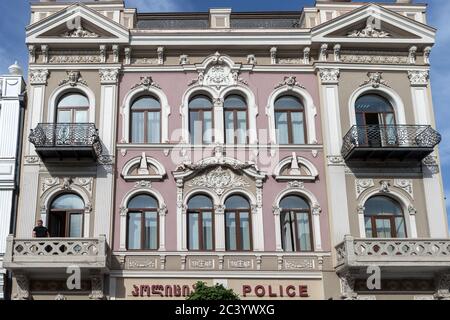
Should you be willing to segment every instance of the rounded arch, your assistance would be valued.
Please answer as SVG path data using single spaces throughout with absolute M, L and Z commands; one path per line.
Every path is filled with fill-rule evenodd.
M 317 114 L 317 109 L 315 106 L 314 101 L 312 97 L 306 89 L 296 86 L 292 87 L 285 85 L 273 91 L 270 95 L 268 100 L 268 104 L 266 109 L 266 113 L 269 121 L 270 143 L 278 143 L 276 137 L 275 114 L 274 109 L 275 101 L 280 97 L 284 95 L 293 95 L 299 98 L 303 102 L 305 109 L 306 126 L 307 134 L 307 144 L 317 144 L 317 135 L 316 131 L 315 118 Z
M 247 190 L 242 188 L 235 188 L 231 190 L 229 190 L 222 195 L 220 201 L 220 205 L 224 206 L 227 199 L 232 196 L 236 195 L 243 196 L 249 203 L 251 207 L 255 206 L 257 204 L 256 197 L 256 196 Z M 255 210 L 251 210 L 254 215 L 257 212 L 253 212 Z
M 146 156 L 144 154 L 147 164 L 152 166 L 156 168 L 156 175 L 151 175 L 145 176 L 139 175 L 135 176 L 131 174 L 132 168 L 139 164 L 142 160 L 142 156 L 136 157 L 130 160 L 123 166 L 121 174 L 125 180 L 138 180 L 147 179 L 162 180 L 166 175 L 166 171 L 163 165 L 157 160 L 151 157 Z
M 313 193 L 308 190 L 304 189 L 286 189 L 278 194 L 276 198 L 274 203 L 274 207 L 280 207 L 280 204 L 281 200 L 290 195 L 297 195 L 303 198 L 307 201 L 311 208 L 315 207 L 320 205 L 316 197 Z
M 129 191 L 123 198 L 121 203 L 121 207 L 123 208 L 127 208 L 130 201 L 132 199 L 136 196 L 143 194 L 145 194 L 154 197 L 158 202 L 159 209 L 164 209 L 166 206 L 163 196 L 157 191 L 152 189 L 134 189 L 136 190 Z
M 189 142 L 189 103 L 191 99 L 197 95 L 204 95 L 209 97 L 212 102 L 219 97 L 216 91 L 212 88 L 205 86 L 196 85 L 190 88 L 185 91 L 182 97 L 182 104 L 180 107 L 180 113 L 182 117 L 182 139 L 185 144 Z
M 50 208 L 50 204 L 58 197 L 64 194 L 74 194 L 80 197 L 84 201 L 85 210 L 89 211 L 91 204 L 91 200 L 89 196 L 84 189 L 75 185 L 72 185 L 69 190 L 62 189 L 60 186 L 57 186 L 48 190 L 42 195 L 41 200 L 41 208 L 47 210 Z
M 392 89 L 387 87 L 381 86 L 377 88 L 374 88 L 370 85 L 366 85 L 355 90 L 350 97 L 349 104 L 348 108 L 350 117 L 350 126 L 356 125 L 356 119 L 355 106 L 357 99 L 366 94 L 377 94 L 388 100 L 394 110 L 397 124 L 401 125 L 406 124 L 406 118 L 404 105 L 402 100 L 400 96 Z
M 212 201 L 214 206 L 219 204 L 219 197 L 213 192 L 207 189 L 192 189 L 194 190 L 190 190 L 184 197 L 184 199 L 183 203 L 186 207 L 187 208 L 189 200 L 195 196 L 200 195 L 204 195 L 209 197 Z
M 51 94 L 49 98 L 48 108 L 47 113 L 47 123 L 54 123 L 56 119 L 56 109 L 59 101 L 62 96 L 68 93 L 75 92 L 81 93 L 87 97 L 89 102 L 89 123 L 96 123 L 95 106 L 96 105 L 94 92 L 88 87 L 82 84 L 78 84 L 74 87 L 68 84 L 59 87 L 54 90 Z
M 153 96 L 158 99 L 161 105 L 161 142 L 165 143 L 169 142 L 169 131 L 168 129 L 169 117 L 171 113 L 170 108 L 167 97 L 164 92 L 160 89 L 155 87 L 146 87 L 140 86 L 128 92 L 125 97 L 123 103 L 121 107 L 122 125 L 122 137 L 121 142 L 126 143 L 130 143 L 130 116 L 132 103 L 138 98 L 145 95 L 149 95 Z
M 318 177 L 319 173 L 317 169 L 313 163 L 307 159 L 302 157 L 297 157 L 297 161 L 299 165 L 303 165 L 311 174 L 312 175 L 308 176 L 301 177 L 302 180 L 314 180 Z M 287 165 L 291 163 L 293 159 L 293 155 L 285 158 L 278 163 L 275 167 L 273 171 L 273 174 L 277 179 L 282 176 L 281 173 L 282 169 Z M 300 177 L 296 176 L 292 176 L 293 178 L 297 179 Z
M 249 143 L 254 144 L 258 143 L 256 119 L 259 113 L 257 104 L 256 103 L 256 98 L 252 90 L 246 86 L 239 84 L 238 85 L 230 86 L 223 88 L 219 94 L 219 97 L 225 101 L 226 97 L 233 94 L 236 94 L 244 97 L 246 101 L 248 109 L 249 125 Z

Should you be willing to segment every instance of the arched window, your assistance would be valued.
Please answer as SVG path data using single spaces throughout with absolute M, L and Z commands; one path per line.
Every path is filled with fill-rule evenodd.
M 188 203 L 188 249 L 194 251 L 209 251 L 214 250 L 214 217 L 213 202 L 208 196 L 202 195 L 197 195 L 190 199 Z
M 72 93 L 67 93 L 60 98 L 57 105 L 57 116 L 56 123 L 87 123 L 89 120 L 89 102 L 88 98 L 84 95 L 80 93 L 74 92 L 70 92 Z
M 406 230 L 405 221 L 402 208 L 397 201 L 385 196 L 373 196 L 364 205 L 365 209 L 364 213 L 366 234 L 367 238 L 406 238 Z
M 151 96 L 144 96 L 137 99 L 132 103 L 131 110 L 131 139 L 132 143 L 161 143 L 161 104 L 157 99 Z
M 280 217 L 281 221 L 282 241 L 283 250 L 288 252 L 301 251 L 313 251 L 313 247 L 312 245 L 313 241 L 311 221 L 311 213 L 310 206 L 306 200 L 299 196 L 291 195 L 282 199 L 280 203 L 281 213 Z
M 302 102 L 296 96 L 282 96 L 275 101 L 274 109 L 275 111 L 275 126 L 277 134 L 277 140 L 279 144 L 305 144 L 306 138 L 306 128 L 304 107 Z
M 194 97 L 189 103 L 189 130 L 191 138 L 191 144 L 211 144 L 213 141 L 213 105 L 210 98 L 204 95 L 200 95 Z
M 395 115 L 393 107 L 387 99 L 379 95 L 375 94 L 367 94 L 358 98 L 355 105 L 356 117 L 357 125 L 395 125 Z
M 158 242 L 159 237 L 158 230 L 158 202 L 153 196 L 142 194 L 136 196 L 129 201 L 128 206 L 128 233 L 127 250 L 157 250 L 159 245 Z
M 225 229 L 226 251 L 252 251 L 252 246 L 251 215 L 250 217 L 251 210 L 250 205 L 247 199 L 239 195 L 229 196 L 225 202 Z
M 82 198 L 74 194 L 62 194 L 55 198 L 50 205 L 49 220 L 48 224 L 49 228 L 50 237 L 67 237 L 78 238 L 83 236 L 83 220 L 84 208 L 85 206 Z
M 229 95 L 224 102 L 224 117 L 225 139 L 225 144 L 244 144 L 248 143 L 248 135 L 247 137 L 248 124 L 247 105 L 245 99 L 238 95 Z

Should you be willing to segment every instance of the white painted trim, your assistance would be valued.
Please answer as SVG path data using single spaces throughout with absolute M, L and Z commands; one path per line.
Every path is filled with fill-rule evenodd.
M 110 277 L 115 278 L 127 277 L 130 278 L 185 278 L 213 278 L 222 277 L 238 279 L 240 278 L 245 279 L 292 279 L 323 279 L 323 272 L 289 272 L 257 271 L 253 270 L 244 272 L 240 271 L 226 271 L 224 270 L 207 272 L 203 271 L 188 271 L 184 270 L 172 271 L 159 271 L 157 270 L 144 272 L 142 271 L 125 271 L 110 271 Z
M 96 101 L 94 92 L 90 88 L 86 86 L 81 84 L 77 84 L 75 88 L 68 84 L 57 88 L 50 94 L 49 99 L 47 114 L 47 123 L 56 123 L 56 110 L 59 99 L 65 94 L 71 92 L 78 92 L 84 95 L 88 98 L 89 104 L 89 122 L 96 124 L 96 117 L 95 113 L 96 109 Z
M 315 180 L 319 175 L 319 173 L 317 169 L 312 162 L 311 163 L 308 159 L 301 157 L 297 156 L 297 162 L 301 165 L 305 166 L 308 171 L 310 171 L 311 175 L 305 176 L 283 176 L 281 175 L 281 171 L 284 167 L 292 162 L 292 156 L 285 158 L 278 163 L 275 167 L 273 171 L 273 174 L 277 180 Z
M 130 111 L 131 105 L 134 99 L 141 95 L 155 95 L 158 99 L 161 105 L 161 143 L 169 143 L 169 117 L 171 113 L 171 109 L 168 102 L 168 98 L 162 90 L 155 87 L 145 88 L 147 87 L 140 86 L 128 92 L 124 99 L 123 103 L 120 109 L 120 113 L 122 118 L 122 138 L 119 140 L 123 143 L 130 143 L 130 122 L 131 120 L 130 115 Z
M 351 94 L 348 107 L 350 118 L 350 126 L 356 125 L 356 117 L 355 108 L 356 100 L 363 95 L 373 93 L 378 94 L 382 96 L 388 100 L 391 104 L 395 112 L 396 120 L 396 124 L 401 125 L 407 124 L 406 121 L 405 108 L 402 100 L 399 94 L 397 94 L 393 89 L 383 86 L 378 87 L 380 88 L 374 88 L 369 84 L 359 88 Z
M 266 114 L 268 118 L 269 123 L 268 123 L 270 143 L 275 145 L 277 142 L 276 135 L 276 131 L 274 110 L 274 106 L 276 99 L 283 95 L 293 95 L 297 96 L 301 100 L 304 105 L 305 109 L 305 115 L 307 140 L 307 144 L 317 144 L 316 131 L 316 126 L 315 122 L 317 114 L 317 109 L 315 105 L 312 97 L 307 90 L 296 86 L 292 87 L 288 86 L 283 86 L 283 87 L 276 89 L 271 93 L 269 97 L 268 102 L 266 109 Z
M 124 180 L 144 180 L 148 179 L 152 180 L 162 180 L 166 175 L 166 171 L 163 165 L 157 160 L 151 157 L 146 157 L 147 164 L 149 164 L 155 167 L 157 171 L 157 175 L 145 176 L 134 176 L 130 174 L 130 170 L 136 165 L 139 164 L 142 158 L 143 157 L 139 156 L 128 161 L 123 167 L 121 174 Z

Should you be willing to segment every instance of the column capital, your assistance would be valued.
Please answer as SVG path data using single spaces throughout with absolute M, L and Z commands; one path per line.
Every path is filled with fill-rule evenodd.
M 30 70 L 29 77 L 30 75 L 30 79 L 29 80 L 31 85 L 47 85 L 47 80 L 50 73 L 47 69 L 37 69 L 35 70 Z
M 429 71 L 427 70 L 411 70 L 413 71 L 408 71 L 408 77 L 412 86 L 422 86 L 426 87 L 428 85 L 429 75 Z
M 319 74 L 322 84 L 338 84 L 340 75 L 340 73 L 339 69 L 333 68 L 322 68 L 320 69 L 319 70 Z
M 119 69 L 100 69 L 99 72 L 100 77 L 100 81 L 102 85 L 107 84 L 117 84 L 118 82 Z

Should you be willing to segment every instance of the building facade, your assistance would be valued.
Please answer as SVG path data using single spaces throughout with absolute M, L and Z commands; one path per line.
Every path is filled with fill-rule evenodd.
M 22 68 L 16 63 L 9 67 L 9 73 L 4 75 L 0 76 L 0 131 L 2 139 L 0 150 L 0 247 L 0 300 L 8 297 L 8 282 L 9 277 L 7 271 L 3 266 L 4 257 L 6 249 L 6 238 L 11 232 L 14 223 L 17 204 L 18 192 L 18 172 L 20 165 L 20 146 L 22 138 L 24 111 L 26 103 L 25 94 L 25 85 L 22 75 Z
M 313 299 L 448 298 L 449 246 L 446 217 L 437 149 L 441 137 L 435 129 L 429 78 L 429 58 L 436 30 L 426 24 L 426 7 L 401 0 L 394 4 L 363 4 L 346 1 L 320 1 L 300 12 L 234 13 L 229 9 L 212 9 L 206 13 L 160 13 L 142 14 L 118 1 L 71 3 L 44 1 L 32 5 L 32 24 L 26 29 L 30 63 L 26 128 L 30 134 L 24 141 L 21 181 L 22 185 L 16 232 L 8 238 L 5 266 L 13 272 L 13 298 L 24 299 L 184 299 L 197 281 L 224 284 L 245 299 Z M 31 231 L 36 220 L 41 218 L 49 228 L 51 239 L 31 239 Z M 81 287 L 69 291 L 66 280 L 74 267 L 81 272 Z M 366 283 L 369 266 L 381 275 L 381 285 L 369 290 Z

